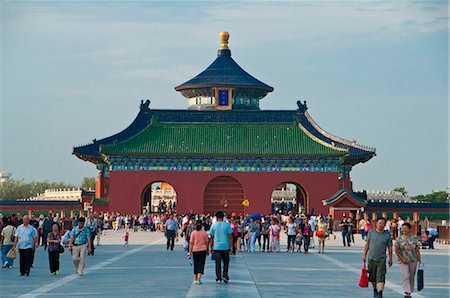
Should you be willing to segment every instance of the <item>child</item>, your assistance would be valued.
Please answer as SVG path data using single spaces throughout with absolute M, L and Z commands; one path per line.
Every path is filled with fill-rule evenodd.
M 280 229 L 280 228 L 276 223 L 276 219 L 272 219 L 271 222 L 271 224 L 269 228 L 269 233 L 270 237 L 269 244 L 270 242 L 270 247 L 269 251 L 276 253 L 277 249 L 277 239 L 279 235 Z
M 302 253 L 301 252 L 302 238 L 301 231 L 300 231 L 296 234 L 295 243 L 298 246 L 297 251 L 298 252 Z
M 122 246 L 127 247 L 128 245 L 129 237 L 129 233 L 127 229 L 124 238 L 123 236 L 124 241 L 124 245 Z

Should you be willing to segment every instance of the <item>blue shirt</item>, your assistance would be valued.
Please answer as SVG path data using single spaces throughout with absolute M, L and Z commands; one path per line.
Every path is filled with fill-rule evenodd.
M 17 247 L 20 249 L 24 249 L 33 248 L 34 244 L 34 238 L 38 237 L 37 236 L 37 232 L 36 229 L 32 226 L 27 224 L 26 228 L 23 224 L 16 229 L 15 236 L 18 237 L 18 242 Z
M 92 233 L 96 233 L 97 229 L 97 219 L 93 219 L 92 223 L 88 218 L 85 222 L 85 227 L 87 227 L 90 231 Z
M 178 227 L 178 223 L 174 220 L 170 219 L 167 219 L 165 223 L 165 226 L 167 230 L 174 230 Z
M 88 228 L 84 227 L 80 229 L 77 225 L 72 231 L 72 234 L 74 238 L 74 242 L 73 243 L 77 245 L 88 243 L 88 239 L 90 238 L 91 234 Z
M 218 221 L 212 225 L 209 234 L 214 237 L 214 243 L 213 250 L 228 250 L 230 249 L 230 245 L 228 235 L 233 233 L 230 224 L 226 222 L 222 221 Z

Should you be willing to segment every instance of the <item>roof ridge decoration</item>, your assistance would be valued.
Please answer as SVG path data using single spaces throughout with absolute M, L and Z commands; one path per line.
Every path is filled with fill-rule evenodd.
M 376 148 L 364 146 L 360 144 L 356 143 L 356 141 L 350 141 L 340 137 L 334 135 L 329 133 L 323 129 L 315 122 L 311 116 L 307 111 L 307 107 L 303 113 L 307 119 L 316 130 L 326 137 L 334 141 L 363 150 L 368 151 L 375 153 L 376 152 Z M 306 101 L 305 103 L 305 108 L 306 106 Z

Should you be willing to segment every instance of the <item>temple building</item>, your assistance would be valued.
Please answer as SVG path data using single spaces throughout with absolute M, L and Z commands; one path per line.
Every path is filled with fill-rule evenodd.
M 95 201 L 102 202 L 100 209 L 129 214 L 138 214 L 150 203 L 152 184 L 161 183 L 170 185 L 176 193 L 176 210 L 181 213 L 193 212 L 200 213 L 222 210 L 226 212 L 267 213 L 272 211 L 273 203 L 288 201 L 293 205 L 293 212 L 302 211 L 327 214 L 331 205 L 338 209 L 343 200 L 341 195 L 345 189 L 345 202 L 350 204 L 350 209 L 360 209 L 363 203 L 353 196 L 350 175 L 352 167 L 366 162 L 376 155 L 374 149 L 329 134 L 314 121 L 305 102 L 298 101 L 296 110 L 260 110 L 260 103 L 273 88 L 250 75 L 233 60 L 228 44 L 229 34 L 223 31 L 220 35 L 221 44 L 216 58 L 209 67 L 193 78 L 175 88 L 188 102 L 187 109 L 167 110 L 150 108 L 150 101 L 142 101 L 136 118 L 127 128 L 116 134 L 73 149 L 73 154 L 85 161 L 93 163 L 98 169 Z M 242 204 L 243 200 L 249 200 L 248 208 Z

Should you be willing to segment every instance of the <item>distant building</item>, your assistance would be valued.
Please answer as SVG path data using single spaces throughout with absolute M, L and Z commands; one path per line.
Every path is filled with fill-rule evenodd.
M 10 179 L 11 179 L 12 175 L 11 173 L 2 171 L 0 173 L 0 184 L 1 184 Z
M 410 197 L 403 195 L 403 193 L 396 191 L 374 191 L 372 190 L 371 192 L 367 192 L 367 200 L 372 200 L 393 201 L 402 201 L 409 202 L 413 201 Z

